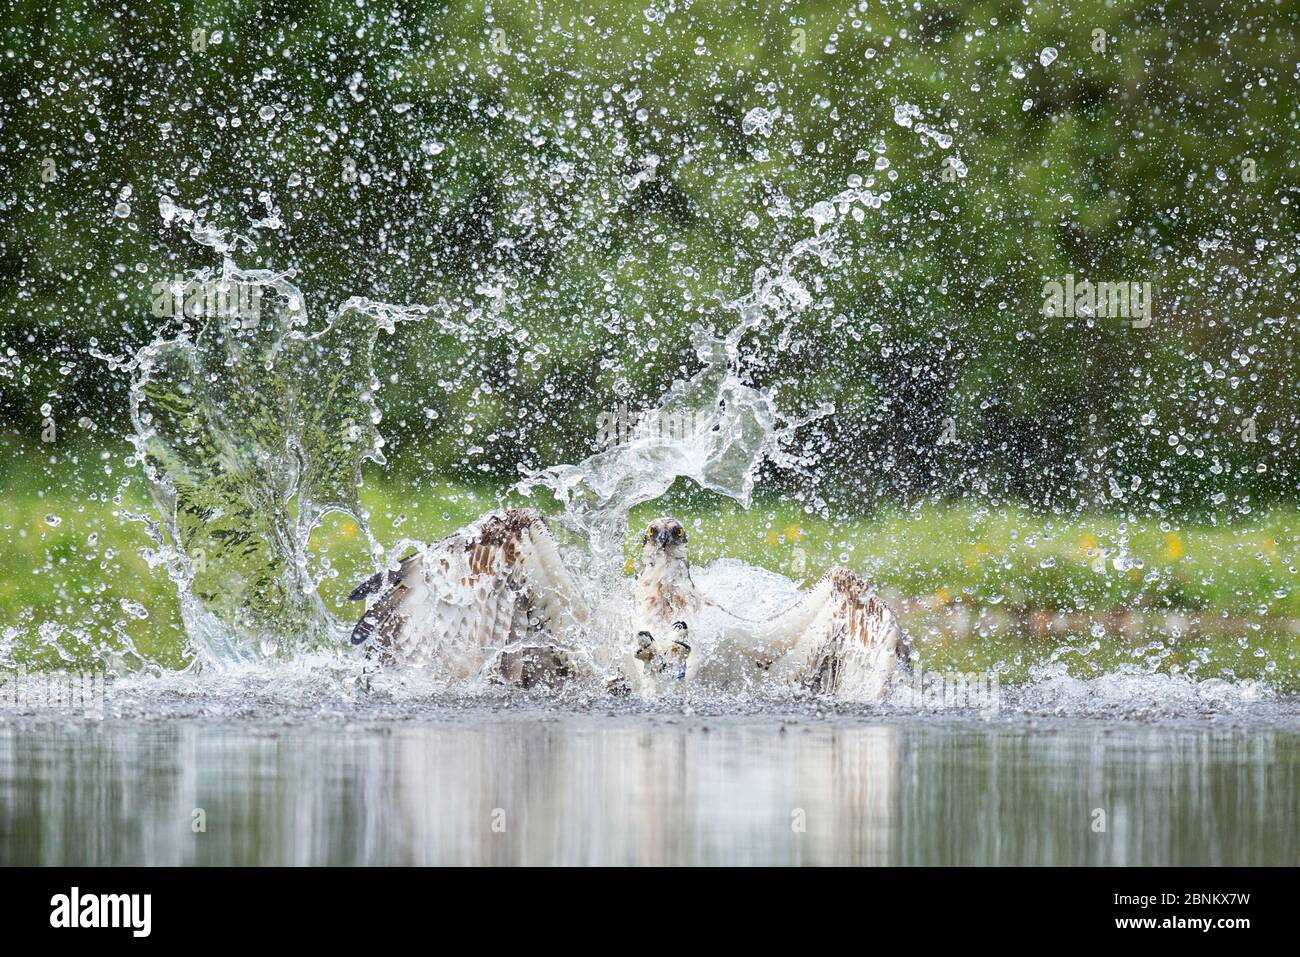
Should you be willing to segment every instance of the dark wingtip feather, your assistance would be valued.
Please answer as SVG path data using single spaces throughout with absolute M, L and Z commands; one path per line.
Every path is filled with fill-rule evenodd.
M 356 646 L 368 640 L 373 634 L 378 622 L 378 617 L 373 611 L 365 613 L 351 633 L 351 643 Z
M 375 574 L 357 586 L 349 595 L 349 600 L 360 601 L 377 592 L 387 583 L 395 583 L 400 580 L 404 566 L 419 554 L 418 550 L 403 558 L 397 569 L 389 569 Z
M 385 578 L 385 572 L 380 572 L 370 577 L 355 588 L 349 595 L 349 600 L 355 601 L 359 601 L 378 591 L 384 582 Z

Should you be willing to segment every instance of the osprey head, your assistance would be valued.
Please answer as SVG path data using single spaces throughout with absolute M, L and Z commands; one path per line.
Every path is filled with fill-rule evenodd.
M 661 557 L 685 560 L 687 537 L 683 525 L 673 517 L 661 517 L 650 523 L 642 538 L 643 557 L 651 564 Z

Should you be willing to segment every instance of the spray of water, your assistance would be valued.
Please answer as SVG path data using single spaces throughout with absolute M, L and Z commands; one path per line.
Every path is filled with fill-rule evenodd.
M 309 552 L 310 536 L 329 512 L 345 512 L 357 521 L 377 563 L 387 560 L 367 525 L 357 494 L 364 462 L 384 463 L 373 355 L 377 334 L 405 322 L 437 322 L 445 330 L 468 333 L 448 308 L 402 307 L 352 298 L 319 328 L 314 328 L 305 296 L 286 273 L 236 267 L 234 256 L 256 252 L 251 239 L 206 225 L 198 214 L 163 198 L 162 218 L 223 258 L 220 272 L 199 272 L 176 293 L 181 304 L 196 290 L 213 290 L 252 309 L 209 308 L 196 318 L 181 309 L 181 328 L 115 365 L 132 375 L 130 398 L 136 450 L 159 518 L 149 524 L 158 546 L 153 558 L 176 582 L 191 653 L 201 667 L 279 657 L 310 649 L 343 647 L 346 627 L 325 606 L 318 591 L 329 565 Z M 515 490 L 524 495 L 546 489 L 563 507 L 556 520 L 576 539 L 575 564 L 593 594 L 604 594 L 617 571 L 630 509 L 661 496 L 681 477 L 749 506 L 758 469 L 763 460 L 786 462 L 785 445 L 795 429 L 834 410 L 828 403 L 799 416 L 783 413 L 774 392 L 745 383 L 742 369 L 747 335 L 777 328 L 810 305 L 807 273 L 835 268 L 838 221 L 857 207 L 879 205 L 879 198 L 855 188 L 809 209 L 814 229 L 771 269 L 760 269 L 747 296 L 722 302 L 722 314 L 735 317 L 723 333 L 696 332 L 697 372 L 673 384 L 645 417 L 635 436 L 573 465 L 559 465 L 528 474 Z
M 835 411 L 828 402 L 799 417 L 781 411 L 774 391 L 755 388 L 742 380 L 742 341 L 750 332 L 778 327 L 812 302 L 799 276 L 801 269 L 834 267 L 834 226 L 798 243 L 773 275 L 764 269 L 757 271 L 750 295 L 722 303 L 726 311 L 739 317 L 722 336 L 699 331 L 695 351 L 702 368 L 688 379 L 676 381 L 626 438 L 574 465 L 560 465 L 530 474 L 517 488 L 527 494 L 540 487 L 551 491 L 564 506 L 561 522 L 587 542 L 598 573 L 615 567 L 631 509 L 662 496 L 681 477 L 749 507 L 759 466 L 767 458 L 784 465 L 786 443 L 797 428 Z
M 380 328 L 392 332 L 398 322 L 429 316 L 427 307 L 402 308 L 362 299 L 350 299 L 321 328 L 313 329 L 305 298 L 286 273 L 238 269 L 230 257 L 250 241 L 204 225 L 198 215 L 164 198 L 160 204 L 164 222 L 185 225 L 194 239 L 224 257 L 220 272 L 203 271 L 174 290 L 183 324 L 175 334 L 155 341 L 119 367 L 131 372 L 130 408 L 135 431 L 132 437 L 159 518 L 149 526 L 158 547 L 151 560 L 166 567 L 179 588 L 181 611 L 193 656 L 201 667 L 289 654 L 298 649 L 333 644 L 340 638 L 340 625 L 321 602 L 318 586 L 329 565 L 312 561 L 307 545 L 312 531 L 331 510 L 353 515 L 374 547 L 357 495 L 364 461 L 383 462 L 372 352 Z

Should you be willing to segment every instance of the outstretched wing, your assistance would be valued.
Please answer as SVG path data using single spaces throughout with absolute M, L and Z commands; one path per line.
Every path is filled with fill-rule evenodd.
M 586 609 L 539 512 L 532 510 L 511 510 L 486 518 L 405 558 L 397 568 L 385 570 L 358 586 L 350 598 L 367 601 L 367 608 L 351 635 L 354 644 L 372 641 L 373 654 L 384 660 L 419 663 L 448 678 L 469 678 L 498 663 L 516 661 L 502 655 L 522 648 L 559 644 L 569 630 L 586 620 Z
M 893 613 L 860 576 L 840 567 L 827 572 L 800 601 L 783 613 L 759 625 L 751 654 L 769 656 L 772 676 L 800 683 L 814 692 L 854 701 L 879 701 L 889 689 L 899 668 L 909 662 L 910 650 Z

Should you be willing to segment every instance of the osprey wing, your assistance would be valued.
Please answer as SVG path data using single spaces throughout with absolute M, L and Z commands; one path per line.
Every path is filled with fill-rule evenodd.
M 893 613 L 860 576 L 840 567 L 830 570 L 793 607 L 756 627 L 755 649 L 772 659 L 771 676 L 797 682 L 814 691 L 853 701 L 880 701 L 888 691 L 899 669 L 909 663 L 910 649 Z
M 351 634 L 354 645 L 372 640 L 372 654 L 387 662 L 409 662 L 422 665 L 448 678 L 467 678 L 499 666 L 505 678 L 519 680 L 520 654 L 533 649 L 550 656 L 569 630 L 586 620 L 587 611 L 539 512 L 532 510 L 512 510 L 486 518 L 409 556 L 396 568 L 383 571 L 357 587 L 350 598 L 367 601 L 367 608 Z

